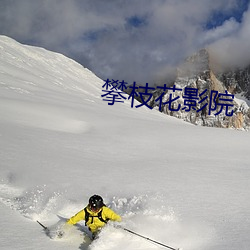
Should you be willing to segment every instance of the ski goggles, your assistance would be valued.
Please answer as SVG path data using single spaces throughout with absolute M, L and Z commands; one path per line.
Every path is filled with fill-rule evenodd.
M 100 210 L 102 208 L 100 208 L 96 206 L 90 205 L 89 207 L 91 211 L 96 212 Z

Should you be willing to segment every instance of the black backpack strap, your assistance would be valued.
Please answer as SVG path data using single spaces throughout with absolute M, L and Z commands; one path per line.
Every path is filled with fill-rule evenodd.
M 105 220 L 103 219 L 102 214 L 102 209 L 98 214 L 98 216 L 99 220 L 105 223 L 106 223 L 110 220 L 109 219 Z
M 89 212 L 87 211 L 87 207 L 84 208 L 85 214 L 85 226 L 87 226 L 87 221 L 88 223 L 90 216 L 92 220 L 91 224 L 93 223 L 93 219 L 94 217 L 98 217 L 99 220 L 105 223 L 106 223 L 110 220 L 108 219 L 104 220 L 102 216 L 102 210 L 99 212 L 97 216 L 91 216 Z
M 89 219 L 90 214 L 87 210 L 87 207 L 84 208 L 85 214 L 85 226 L 87 226 L 87 223 Z

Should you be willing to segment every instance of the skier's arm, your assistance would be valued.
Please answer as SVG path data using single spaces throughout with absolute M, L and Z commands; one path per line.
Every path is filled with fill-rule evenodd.
M 84 220 L 85 216 L 85 212 L 86 211 L 82 210 L 80 211 L 69 219 L 67 222 L 67 224 L 73 225 L 80 221 L 80 220 Z
M 106 207 L 105 208 L 105 216 L 106 218 L 111 220 L 114 221 L 120 222 L 122 220 L 120 216 L 120 215 L 117 214 L 112 210 Z

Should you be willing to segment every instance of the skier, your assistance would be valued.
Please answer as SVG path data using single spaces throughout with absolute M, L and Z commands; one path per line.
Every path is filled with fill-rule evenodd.
M 94 195 L 89 198 L 89 203 L 86 207 L 70 218 L 67 222 L 67 224 L 71 225 L 75 224 L 81 220 L 85 220 L 85 224 L 89 229 L 92 233 L 92 238 L 94 239 L 97 235 L 100 230 L 109 220 L 121 222 L 121 217 L 112 210 L 110 208 L 106 207 L 101 196 L 97 195 Z

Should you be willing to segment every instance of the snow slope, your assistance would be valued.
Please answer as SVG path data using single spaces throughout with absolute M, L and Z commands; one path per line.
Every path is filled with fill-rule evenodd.
M 123 216 L 122 226 L 172 247 L 180 247 L 186 250 L 209 250 L 216 249 L 225 250 L 250 250 L 250 200 L 250 183 L 249 152 L 250 136 L 248 132 L 210 128 L 197 127 L 146 108 L 130 108 L 130 102 L 120 103 L 110 106 L 101 98 L 103 81 L 77 63 L 61 55 L 39 48 L 22 45 L 7 37 L 0 35 L 0 197 L 1 224 L 0 249 L 79 249 L 102 250 L 106 249 L 137 250 L 163 249 L 161 247 L 109 225 L 103 230 L 98 240 L 91 244 L 84 234 L 85 229 L 83 223 L 69 229 L 63 239 L 51 239 L 45 235 L 41 227 L 36 223 L 36 219 L 53 228 L 59 220 L 58 215 L 68 218 L 84 207 L 87 203 L 89 196 L 96 193 L 102 195 L 107 205 Z

